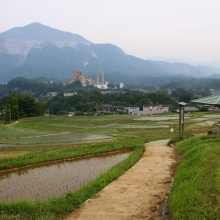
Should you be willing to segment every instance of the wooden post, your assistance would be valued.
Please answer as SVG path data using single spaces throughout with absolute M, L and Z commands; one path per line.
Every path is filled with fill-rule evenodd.
M 184 107 L 186 104 L 187 103 L 182 102 L 178 103 L 179 105 L 179 136 L 183 136 L 184 134 Z

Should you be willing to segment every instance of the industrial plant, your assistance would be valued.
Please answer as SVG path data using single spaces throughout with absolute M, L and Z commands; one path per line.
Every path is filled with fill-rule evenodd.
M 83 75 L 83 71 L 81 70 L 76 69 L 75 71 L 74 69 L 73 75 L 73 79 L 72 81 L 68 80 L 65 80 L 63 84 L 64 85 L 70 84 L 77 81 L 80 81 L 83 87 L 90 86 L 88 85 L 93 85 L 95 87 L 99 89 L 107 89 L 108 87 L 108 81 L 104 80 L 104 73 L 101 73 L 101 82 L 100 79 L 99 73 L 96 73 L 96 82 L 94 82 L 91 78 L 87 78 Z
M 108 81 L 105 81 L 104 78 L 104 73 L 102 73 L 102 79 L 100 83 L 99 77 L 99 73 L 96 74 L 97 78 L 96 85 L 95 83 L 93 84 L 95 88 L 96 87 L 100 89 L 107 89 L 108 88 L 107 84 L 108 86 Z

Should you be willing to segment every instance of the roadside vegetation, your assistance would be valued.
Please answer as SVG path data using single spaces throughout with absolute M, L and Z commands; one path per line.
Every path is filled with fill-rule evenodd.
M 220 215 L 220 202 L 219 198 L 220 188 L 220 146 L 219 148 L 220 136 L 214 136 L 192 137 L 183 141 L 176 146 L 177 153 L 181 155 L 180 160 L 177 166 L 168 203 L 169 210 L 172 220 L 199 219 L 219 219 Z

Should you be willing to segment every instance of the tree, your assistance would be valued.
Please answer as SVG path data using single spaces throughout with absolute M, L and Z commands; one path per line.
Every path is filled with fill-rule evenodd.
M 16 94 L 12 94 L 8 96 L 7 101 L 6 109 L 7 121 L 12 121 L 10 120 L 14 121 L 19 119 L 18 101 L 18 95 Z
M 43 105 L 34 100 L 34 98 L 30 96 L 22 95 L 20 95 L 13 93 L 9 95 L 4 97 L 3 100 L 5 99 L 4 105 L 1 106 L 0 109 L 1 118 L 4 119 L 5 122 L 9 122 L 17 120 L 20 118 L 26 117 L 39 116 L 44 114 L 44 109 Z
M 186 95 L 181 95 L 179 98 L 179 102 L 183 102 L 187 103 L 192 99 L 190 95 L 184 94 Z

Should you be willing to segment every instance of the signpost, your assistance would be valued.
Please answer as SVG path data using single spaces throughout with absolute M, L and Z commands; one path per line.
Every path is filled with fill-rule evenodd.
M 179 136 L 183 136 L 184 134 L 184 106 L 187 104 L 183 102 L 179 102 L 178 105 L 179 103 Z

